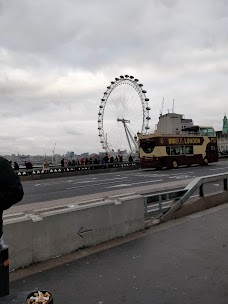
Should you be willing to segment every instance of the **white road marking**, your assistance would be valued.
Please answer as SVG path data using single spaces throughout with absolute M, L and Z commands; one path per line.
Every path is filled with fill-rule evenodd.
M 183 173 L 172 174 L 169 176 L 181 176 L 189 174 L 193 174 L 196 172 L 187 172 L 185 173 L 181 172 Z
M 80 185 L 71 187 L 67 187 L 66 190 L 69 190 L 83 188 L 90 187 L 99 186 L 103 186 L 107 184 L 112 184 L 116 182 L 112 180 L 109 182 L 105 182 L 104 184 L 104 182 L 93 184 Z
M 228 167 L 221 167 L 223 168 L 218 168 L 208 169 L 211 170 L 219 170 L 228 169 Z
M 163 181 L 161 178 L 160 180 L 156 180 L 148 181 L 140 182 L 128 184 L 123 184 L 117 185 L 106 187 L 104 188 L 113 188 L 120 187 L 129 186 L 143 184 L 147 183 L 151 183 Z
M 101 180 L 97 180 L 100 182 L 103 182 L 117 180 L 123 179 L 127 179 L 130 177 L 119 177 L 115 178 Z M 75 182 L 74 184 L 90 183 L 95 181 L 94 180 L 90 180 L 86 181 L 87 180 L 83 181 Z
M 173 179 L 177 179 L 177 180 L 181 179 L 185 179 L 190 178 L 190 176 L 188 175 L 179 175 L 177 176 L 171 176 L 168 178 Z M 191 177 L 192 178 L 192 175 Z
M 131 184 L 119 184 L 121 185 L 117 185 L 106 187 L 107 188 L 112 188 L 123 187 L 127 187 L 133 185 Z
M 221 186 L 218 184 L 213 184 L 213 186 Z
M 40 186 L 42 184 L 36 184 L 33 186 Z
M 170 175 L 168 174 L 141 174 L 139 173 L 134 176 L 138 177 L 136 176 L 148 178 L 149 177 L 165 177 Z

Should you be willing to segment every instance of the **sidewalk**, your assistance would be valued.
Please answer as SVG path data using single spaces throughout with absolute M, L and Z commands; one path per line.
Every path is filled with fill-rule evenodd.
M 90 249 L 81 251 L 80 255 L 85 257 L 71 261 L 69 257 L 65 255 L 65 263 L 57 267 L 51 268 L 11 282 L 11 296 L 0 299 L 0 304 L 19 303 L 25 303 L 26 296 L 30 291 L 46 289 L 52 292 L 54 297 L 54 304 L 96 304 L 117 304 L 121 303 L 138 304 L 177 304 L 182 303 L 193 304 L 223 304 L 228 303 L 228 273 L 227 269 L 228 259 L 228 203 L 196 214 L 160 225 L 135 235 L 136 239 L 111 248 L 107 248 L 101 251 L 88 256 Z M 42 264 L 34 266 L 38 270 L 42 271 Z M 12 273 L 11 278 L 16 276 Z M 97 248 L 91 249 L 95 252 Z

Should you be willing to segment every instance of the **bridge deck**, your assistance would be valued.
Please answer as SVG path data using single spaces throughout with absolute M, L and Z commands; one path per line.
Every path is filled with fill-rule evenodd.
M 77 303 L 132 303 L 149 303 L 188 303 L 209 303 L 224 304 L 228 302 L 228 292 L 227 288 L 228 276 L 227 266 L 228 258 L 227 252 L 228 244 L 228 203 L 212 209 L 154 227 L 138 234 L 139 238 L 129 242 L 89 255 L 88 254 L 89 249 L 82 251 L 80 255 L 86 257 L 72 261 L 67 255 L 63 265 L 11 282 L 11 297 L 1 299 L 1 303 L 8 304 L 13 300 L 17 303 L 21 303 L 27 293 L 35 288 L 50 290 L 53 294 L 55 304 L 64 303 L 72 304 Z M 41 266 L 37 265 L 36 270 Z

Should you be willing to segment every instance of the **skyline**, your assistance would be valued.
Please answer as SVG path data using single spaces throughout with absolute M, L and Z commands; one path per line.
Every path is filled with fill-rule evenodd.
M 227 52 L 228 48 L 228 5 L 226 1 L 201 0 L 188 2 L 173 0 L 148 1 L 134 2 L 129 0 L 112 3 L 100 0 L 95 3 L 83 3 L 71 0 L 49 1 L 39 0 L 35 2 L 21 0 L 20 2 L 0 1 L 0 90 L 1 112 L 0 154 L 51 154 L 56 141 L 56 154 L 63 154 L 70 150 L 78 154 L 85 152 L 102 152 L 102 147 L 99 140 L 97 126 L 97 117 L 101 98 L 110 82 L 121 75 L 133 75 L 143 83 L 149 100 L 151 122 L 150 122 L 151 132 L 158 122 L 163 97 L 165 99 L 163 114 L 172 109 L 174 99 L 176 113 L 184 114 L 186 118 L 191 118 L 196 125 L 211 125 L 217 131 L 222 129 L 222 120 L 228 109 L 226 98 L 228 91 L 226 83 L 228 66 Z

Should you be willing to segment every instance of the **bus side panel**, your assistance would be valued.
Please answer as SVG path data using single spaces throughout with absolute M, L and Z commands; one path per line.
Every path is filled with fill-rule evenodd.
M 180 166 L 190 166 L 194 164 L 204 165 L 204 161 L 203 158 L 201 154 L 197 154 L 195 155 L 183 155 L 167 156 L 161 157 L 141 158 L 140 160 L 140 164 L 141 168 L 164 168 L 162 167 L 172 168 L 173 166 L 173 161 L 177 161 L 179 167 Z

